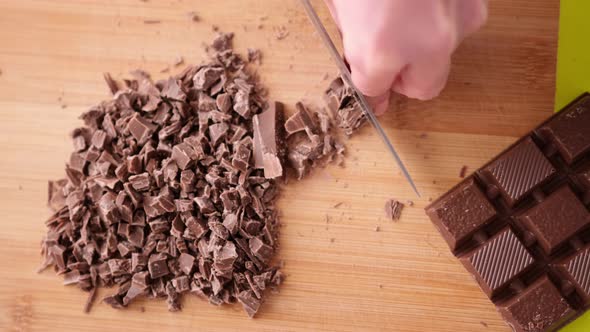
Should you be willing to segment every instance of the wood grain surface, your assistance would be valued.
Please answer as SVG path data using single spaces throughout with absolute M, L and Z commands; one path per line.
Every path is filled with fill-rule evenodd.
M 463 43 L 456 53 L 449 83 L 439 99 L 425 103 L 397 98 L 390 113 L 381 119 L 424 196 L 418 200 L 369 126 L 348 142 L 349 153 L 345 168 L 331 166 L 300 182 L 289 182 L 281 197 L 282 221 L 280 257 L 285 261 L 286 281 L 279 294 L 270 296 L 255 320 L 248 319 L 238 306 L 215 307 L 195 297 L 186 296 L 182 313 L 168 313 L 164 301 L 140 301 L 119 312 L 99 303 L 89 315 L 81 312 L 87 295 L 75 287 L 62 287 L 60 278 L 50 271 L 37 275 L 40 241 L 45 231 L 47 180 L 63 177 L 65 160 L 72 148 L 68 133 L 80 123 L 77 115 L 109 95 L 101 73 L 107 70 L 119 78 L 138 67 L 163 77 L 162 69 L 181 70 L 172 66 L 175 58 L 182 55 L 187 63 L 199 63 L 203 58 L 202 43 L 211 41 L 213 23 L 224 31 L 235 31 L 235 47 L 244 53 L 248 46 L 262 49 L 264 56 L 260 73 L 272 96 L 293 108 L 296 100 L 318 101 L 327 84 L 326 73 L 333 77 L 336 70 L 297 1 L 81 0 L 0 0 L 0 331 L 216 331 L 227 330 L 306 331 L 349 331 L 372 330 L 415 331 L 508 331 L 494 307 L 451 253 L 422 210 L 426 204 L 458 182 L 461 167 L 466 164 L 469 173 L 552 113 L 559 0 L 490 0 L 490 19 L 486 27 Z M 399 223 L 385 220 L 383 204 L 390 197 L 416 202 L 405 209 Z M 274 31 L 282 25 L 290 31 L 286 39 L 276 41 Z M 188 12 L 198 12 L 201 22 L 191 22 Z M 321 16 L 328 22 L 328 13 L 318 0 Z M 144 20 L 159 20 L 158 24 L 145 24 Z M 329 21 L 332 34 L 336 27 Z

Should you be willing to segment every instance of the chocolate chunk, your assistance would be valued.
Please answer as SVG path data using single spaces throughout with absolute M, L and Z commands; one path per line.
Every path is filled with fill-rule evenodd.
M 177 164 L 180 169 L 184 170 L 189 167 L 192 161 L 196 156 L 196 153 L 190 145 L 186 143 L 179 143 L 173 147 L 172 154 L 172 158 Z
M 102 150 L 103 149 L 106 142 L 107 137 L 107 133 L 102 130 L 98 130 L 94 132 L 94 133 L 91 141 L 93 146 L 97 148 Z
M 108 264 L 110 271 L 111 275 L 115 277 L 118 276 L 129 274 L 131 273 L 131 261 L 127 259 L 110 259 L 109 261 L 108 259 Z
M 494 208 L 474 182 L 472 177 L 461 184 L 454 190 L 448 193 L 432 204 L 426 211 L 427 214 L 443 236 L 452 250 L 455 250 L 460 245 L 466 241 L 479 229 L 493 220 L 497 213 Z
M 168 282 L 165 287 L 165 291 L 167 298 L 167 300 L 168 310 L 172 312 L 179 311 L 181 308 L 178 293 L 177 293 L 175 288 L 172 283 L 173 282 Z
M 336 117 L 338 126 L 343 130 L 346 135 L 350 136 L 366 122 L 366 117 L 354 95 L 351 89 L 345 86 L 340 76 L 331 82 L 329 87 L 326 91 L 324 96 L 329 108 Z
M 232 236 L 236 234 L 238 231 L 239 226 L 238 219 L 237 215 L 233 213 L 228 213 L 225 217 L 223 221 L 223 226 L 229 231 Z
M 149 288 L 148 285 L 148 271 L 139 272 L 134 274 L 132 278 L 131 286 L 130 286 L 122 300 L 123 305 L 127 305 L 134 299 L 141 295 L 146 294 Z
M 254 255 L 262 261 L 264 262 L 268 262 L 273 253 L 273 251 L 272 247 L 264 243 L 260 238 L 256 237 L 249 239 L 249 245 L 250 249 Z
M 172 77 L 169 78 L 169 79 L 164 82 L 163 87 L 161 93 L 162 96 L 169 99 L 177 101 L 184 101 L 186 98 L 186 94 L 183 92 L 181 87 L 176 79 Z
M 249 161 L 251 153 L 251 150 L 244 144 L 239 144 L 236 149 L 234 156 L 232 160 L 232 166 L 235 167 L 241 171 L 245 172 L 248 169 L 249 165 Z
M 208 232 L 208 227 L 202 224 L 193 217 L 189 219 L 186 223 L 187 227 L 190 231 L 192 233 L 193 237 L 198 239 L 204 235 Z
M 81 135 L 74 137 L 73 140 L 74 151 L 76 152 L 80 152 L 86 149 L 86 142 L 83 136 Z
M 385 208 L 385 213 L 388 219 L 390 219 L 394 221 L 399 220 L 402 211 L 404 207 L 404 204 L 394 199 L 390 199 L 386 201 Z
M 277 102 L 273 102 L 269 108 L 260 114 L 254 116 L 253 120 L 254 132 L 254 163 L 256 168 L 263 168 L 265 177 L 268 178 L 274 178 L 282 176 L 283 170 L 281 159 L 283 153 L 279 147 L 283 145 L 280 140 L 283 134 L 281 131 L 283 119 L 283 105 Z
M 149 257 L 148 266 L 149 273 L 151 278 L 154 279 L 162 277 L 169 274 L 169 271 L 165 255 L 159 254 L 154 254 Z
M 195 186 L 196 182 L 196 177 L 194 172 L 190 170 L 185 170 L 181 172 L 180 183 L 182 190 L 186 193 L 194 191 Z
M 135 155 L 127 158 L 127 168 L 130 173 L 134 174 L 138 174 L 142 172 L 143 170 L 143 163 L 142 159 L 139 155 Z
M 217 96 L 216 101 L 216 105 L 218 109 L 222 112 L 226 113 L 229 112 L 232 107 L 232 102 L 231 97 L 230 95 L 226 93 L 222 93 Z
M 249 291 L 244 291 L 240 292 L 237 296 L 238 301 L 241 303 L 244 309 L 251 319 L 252 318 L 253 318 L 259 309 L 261 304 L 260 300 L 257 299 L 252 291 L 248 290 Z
M 233 269 L 233 265 L 236 260 L 238 256 L 235 245 L 231 242 L 227 242 L 224 246 L 219 249 L 214 251 L 213 255 L 214 263 L 214 267 L 219 271 L 230 271 Z
M 315 129 L 315 125 L 311 118 L 311 116 L 308 111 L 303 104 L 299 102 L 296 104 L 297 108 L 297 112 L 290 117 L 286 120 L 284 125 L 287 136 L 289 136 L 298 132 L 306 131 L 307 132 L 313 132 Z
M 132 272 L 136 272 L 141 269 L 144 269 L 147 265 L 148 261 L 148 257 L 142 254 L 136 253 L 132 253 L 131 258 L 131 270 Z
M 222 192 L 220 196 L 220 198 L 223 204 L 225 212 L 226 211 L 232 212 L 238 209 L 240 203 L 239 194 L 237 190 L 227 190 L 223 192 Z
M 176 292 L 180 293 L 185 292 L 190 290 L 190 282 L 188 277 L 186 276 L 181 276 L 172 280 L 172 283 L 176 291 Z
M 119 221 L 119 217 L 120 217 L 118 209 L 116 206 L 115 201 L 116 198 L 113 193 L 107 192 L 101 198 L 98 203 L 98 211 L 101 218 L 104 221 L 109 225 L 113 224 Z
M 225 123 L 219 123 L 209 126 L 209 133 L 210 141 L 213 146 L 217 146 L 225 136 L 229 130 L 229 126 Z
M 139 115 L 137 114 L 132 117 L 127 126 L 127 130 L 132 134 L 139 144 L 145 143 L 151 136 L 154 132 L 157 127 Z
M 151 178 L 149 174 L 147 173 L 141 173 L 143 174 L 133 175 L 135 176 L 130 176 L 128 180 L 133 188 L 134 189 L 141 192 L 141 191 L 145 191 L 149 190 L 151 183 Z
M 561 295 L 551 281 L 546 277 L 542 277 L 521 294 L 506 303 L 501 305 L 499 311 L 514 331 L 520 332 L 553 331 L 564 323 L 568 321 L 575 315 L 575 311 Z
M 104 297 L 102 301 L 106 304 L 107 304 L 114 308 L 123 308 L 123 303 L 121 297 L 117 295 L 112 295 L 110 296 Z
M 208 214 L 216 211 L 214 206 L 208 197 L 195 197 L 194 202 L 195 200 L 195 202 L 199 208 L 200 212 L 204 214 Z
M 228 50 L 232 48 L 232 43 L 234 34 L 232 33 L 219 33 L 215 39 L 214 40 L 212 44 L 213 49 L 219 52 Z
M 178 261 L 181 269 L 186 275 L 190 275 L 192 271 L 194 265 L 195 259 L 195 257 L 191 255 L 186 253 L 181 253 L 178 259 Z
M 584 228 L 590 226 L 590 214 L 567 185 L 560 188 L 554 192 L 537 205 L 523 213 L 519 218 L 522 222 L 534 235 L 539 244 L 547 254 L 552 254 L 557 248 L 574 235 L 578 233 Z
M 223 73 L 224 73 L 224 69 L 219 67 L 205 66 L 200 69 L 193 77 L 193 83 L 195 88 L 201 90 L 207 90 L 211 88 L 211 86 L 220 80 Z

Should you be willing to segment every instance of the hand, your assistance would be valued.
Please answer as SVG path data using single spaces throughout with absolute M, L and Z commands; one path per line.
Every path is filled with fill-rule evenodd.
M 339 28 L 343 38 L 344 54 L 351 68 L 353 82 L 368 99 L 378 116 L 387 110 L 391 91 L 422 100 L 432 99 L 440 93 L 446 83 L 450 68 L 451 55 L 464 38 L 478 29 L 485 23 L 487 16 L 487 0 L 325 0 Z

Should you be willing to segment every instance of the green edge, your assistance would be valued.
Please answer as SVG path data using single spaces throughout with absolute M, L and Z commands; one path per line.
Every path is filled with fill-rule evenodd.
M 555 111 L 559 110 L 582 93 L 590 90 L 590 43 L 588 42 L 590 34 L 590 21 L 587 14 L 590 13 L 590 1 L 586 0 L 560 0 L 560 14 L 558 48 L 557 57 L 557 75 L 555 102 Z M 560 332 L 586 332 L 590 331 L 590 312 L 588 312 L 580 318 L 563 328 Z
M 560 3 L 560 14 L 558 48 L 557 57 L 557 75 L 555 102 L 555 110 L 557 111 L 581 94 L 590 90 L 590 45 L 589 41 L 590 31 L 590 21 L 587 14 L 590 13 L 590 1 L 586 0 L 562 0 Z

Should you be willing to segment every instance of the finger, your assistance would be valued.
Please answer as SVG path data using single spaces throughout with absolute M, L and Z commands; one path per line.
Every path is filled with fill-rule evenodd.
M 375 115 L 378 116 L 383 115 L 388 109 L 389 105 L 389 101 L 391 93 L 391 90 L 387 90 L 383 95 L 375 97 L 370 97 L 368 96 L 366 97 L 367 101 L 370 105 Z
M 393 91 L 407 96 L 408 97 L 423 100 L 428 100 L 438 96 L 446 84 L 450 68 L 450 57 L 444 57 L 439 60 L 429 59 L 413 63 L 402 70 L 392 87 Z
M 460 35 L 464 37 L 468 35 L 473 33 L 483 26 L 487 20 L 488 14 L 488 1 L 484 0 L 468 1 L 458 0 L 456 6 L 458 6 L 458 12 L 459 18 L 460 22 L 459 27 L 461 27 Z

